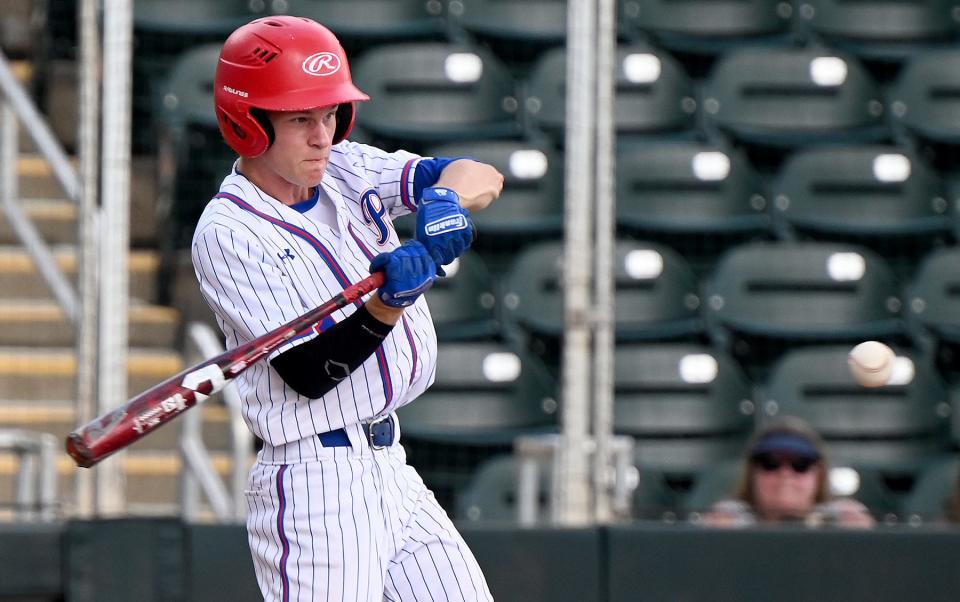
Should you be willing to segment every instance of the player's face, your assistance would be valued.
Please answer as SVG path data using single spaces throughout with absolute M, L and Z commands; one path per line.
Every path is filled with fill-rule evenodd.
M 297 112 L 270 112 L 270 118 L 275 134 L 274 142 L 263 156 L 265 163 L 277 177 L 295 187 L 313 188 L 321 183 L 328 161 L 336 126 L 336 113 L 337 105 Z
M 762 462 L 754 462 L 752 474 L 755 507 L 760 514 L 771 518 L 802 517 L 809 513 L 815 504 L 820 472 L 822 465 L 818 462 L 807 459 L 776 455 L 763 458 Z

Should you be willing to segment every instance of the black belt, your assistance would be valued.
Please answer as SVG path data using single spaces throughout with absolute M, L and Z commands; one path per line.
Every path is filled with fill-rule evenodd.
M 395 429 L 394 414 L 385 417 L 370 423 L 360 423 L 365 437 L 371 448 L 376 449 L 382 449 L 393 444 Z M 317 434 L 323 447 L 343 447 L 350 446 L 350 441 L 345 429 L 342 428 Z

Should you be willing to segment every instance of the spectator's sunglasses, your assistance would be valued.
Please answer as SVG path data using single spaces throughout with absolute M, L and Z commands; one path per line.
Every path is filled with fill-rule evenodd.
M 764 471 L 769 472 L 777 471 L 785 464 L 789 466 L 794 472 L 801 474 L 808 472 L 813 466 L 819 462 L 818 459 L 799 457 L 786 457 L 768 454 L 761 454 L 751 459 L 754 465 Z

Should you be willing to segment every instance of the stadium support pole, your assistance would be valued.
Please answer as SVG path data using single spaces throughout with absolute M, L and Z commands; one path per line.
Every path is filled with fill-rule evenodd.
M 614 482 L 614 470 L 611 455 L 611 439 L 613 435 L 614 329 L 615 320 L 614 287 L 615 200 L 614 185 L 614 86 L 616 19 L 616 8 L 614 0 L 598 0 L 597 15 L 596 88 L 595 204 L 596 210 L 594 249 L 593 374 L 593 432 L 595 447 L 593 462 L 594 519 L 602 524 L 612 520 L 611 492 Z
M 100 290 L 99 413 L 105 413 L 122 404 L 127 398 L 128 293 L 130 287 L 128 274 L 131 136 L 132 10 L 132 0 L 104 0 L 102 146 L 100 245 Z M 102 516 L 123 514 L 125 507 L 125 490 L 121 468 L 122 454 L 118 454 L 97 468 L 97 513 Z
M 590 408 L 591 285 L 592 253 L 591 237 L 593 204 L 595 102 L 596 0 L 568 0 L 566 82 L 577 82 L 566 86 L 564 265 L 563 271 L 564 319 L 565 325 L 562 356 L 562 441 L 555 459 L 551 506 L 553 522 L 566 526 L 588 525 L 592 520 L 590 487 L 588 468 L 592 444 L 589 436 Z
M 78 207 L 78 265 L 77 269 L 79 306 L 76 334 L 77 379 L 76 384 L 76 425 L 83 425 L 97 416 L 96 386 L 98 324 L 98 293 L 97 216 L 99 148 L 98 126 L 99 122 L 99 30 L 97 16 L 97 0 L 82 0 L 78 6 L 79 74 L 79 102 L 78 149 L 80 168 Z M 80 518 L 92 518 L 95 506 L 94 472 L 75 471 L 75 513 Z

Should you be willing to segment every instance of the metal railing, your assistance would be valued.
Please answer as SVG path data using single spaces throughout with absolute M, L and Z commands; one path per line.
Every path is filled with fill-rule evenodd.
M 249 467 L 252 462 L 253 438 L 242 417 L 241 409 L 242 405 L 235 383 L 229 383 L 221 393 L 230 417 L 229 423 L 231 444 L 231 474 L 229 488 L 223 484 L 202 437 L 202 408 L 185 414 L 179 446 L 183 467 L 181 479 L 181 508 L 183 517 L 187 520 L 196 520 L 200 514 L 200 491 L 204 493 L 215 515 L 223 522 L 244 521 L 247 513 L 244 494 Z M 218 336 L 210 326 L 199 322 L 191 322 L 187 328 L 188 340 L 199 355 L 199 360 L 215 357 L 225 350 Z
M 57 477 L 56 454 L 60 444 L 53 434 L 40 433 L 17 429 L 0 429 L 0 449 L 12 451 L 18 456 L 18 467 L 16 479 L 16 491 L 13 507 L 16 520 L 31 520 L 52 521 L 57 518 Z
M 76 203 L 79 197 L 79 185 L 77 175 L 66 153 L 14 74 L 5 55 L 0 50 L 0 204 L 10 225 L 35 263 L 40 274 L 71 323 L 75 323 L 79 312 L 79 302 L 76 290 L 57 265 L 51 250 L 19 204 L 17 165 L 18 154 L 17 121 L 21 122 L 49 166 L 68 199 Z

